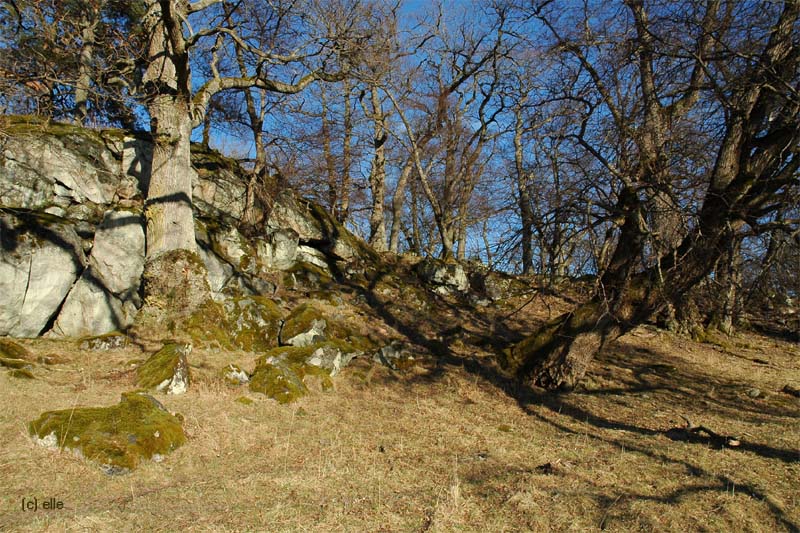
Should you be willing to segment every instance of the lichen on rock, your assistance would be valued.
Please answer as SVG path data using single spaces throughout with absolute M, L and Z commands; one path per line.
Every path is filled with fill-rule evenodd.
M 121 349 L 127 347 L 130 341 L 130 339 L 124 334 L 117 331 L 101 335 L 85 338 L 81 340 L 80 347 L 82 350 L 95 351 L 106 351 L 114 349 Z
M 276 303 L 266 296 L 238 296 L 229 298 L 220 303 L 211 301 L 207 302 L 196 310 L 185 322 L 184 330 L 194 342 L 212 346 L 221 349 L 236 349 L 253 352 L 263 352 L 278 345 L 278 339 L 283 313 Z
M 190 382 L 190 375 L 187 357 L 192 348 L 192 344 L 168 344 L 154 354 L 137 369 L 137 383 L 141 387 L 171 394 L 182 394 L 188 389 Z
M 185 442 L 185 435 L 179 418 L 171 414 L 156 400 L 147 394 L 136 392 L 123 393 L 120 403 L 112 407 L 77 408 L 46 412 L 28 425 L 29 432 L 36 444 L 55 449 L 69 449 L 91 461 L 98 463 L 107 473 L 125 473 L 135 468 L 145 459 L 159 460 Z
M 221 372 L 223 378 L 228 384 L 236 386 L 243 384 L 249 383 L 250 377 L 247 373 L 237 365 L 233 363 L 229 363 Z
M 309 382 L 316 381 L 323 391 L 331 389 L 333 385 L 331 378 L 349 363 L 359 352 L 350 345 L 341 341 L 335 342 L 329 341 L 306 346 L 285 346 L 271 350 L 259 358 L 250 382 L 250 390 L 264 394 L 282 403 L 289 403 L 307 394 Z

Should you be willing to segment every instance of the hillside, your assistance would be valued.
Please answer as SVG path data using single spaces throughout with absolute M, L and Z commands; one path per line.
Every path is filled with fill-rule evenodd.
M 11 531 L 81 529 L 103 530 L 438 531 L 555 531 L 608 529 L 614 531 L 797 531 L 800 515 L 796 484 L 800 471 L 800 400 L 781 389 L 800 383 L 800 351 L 795 344 L 748 334 L 701 344 L 646 326 L 620 339 L 594 363 L 586 386 L 574 392 L 554 395 L 521 388 L 505 379 L 494 363 L 486 326 L 513 312 L 519 329 L 527 329 L 569 303 L 555 297 L 513 296 L 478 310 L 456 299 L 429 294 L 425 315 L 358 298 L 348 286 L 333 286 L 329 295 L 340 295 L 340 303 L 320 303 L 303 295 L 285 296 L 285 305 L 307 302 L 357 315 L 369 331 L 410 336 L 420 342 L 404 341 L 414 360 L 395 371 L 367 357 L 358 357 L 333 380 L 333 390 L 318 390 L 285 406 L 224 379 L 220 372 L 232 361 L 248 371 L 255 367 L 254 353 L 197 347 L 190 358 L 193 383 L 186 395 L 155 395 L 168 409 L 182 414 L 188 442 L 159 463 L 147 462 L 125 476 L 109 476 L 84 459 L 34 446 L 25 425 L 44 410 L 115 404 L 121 393 L 136 387 L 134 365 L 148 354 L 133 345 L 101 352 L 82 350 L 75 341 L 21 340 L 33 361 L 46 357 L 57 364 L 35 364 L 31 381 L 4 375 L 0 422 L 5 439 L 0 466 L 6 489 L 0 528 Z M 64 501 L 62 510 L 22 512 L 23 497 Z M 706 432 L 688 433 L 683 416 L 719 435 L 738 437 L 735 448 Z
M 143 199 L 150 148 L 148 138 L 114 130 L 92 130 L 15 117 L 7 118 L 0 171 L 0 383 L 0 477 L 5 485 L 0 530 L 413 531 L 695 531 L 799 531 L 800 507 L 796 487 L 800 472 L 800 347 L 781 338 L 744 333 L 731 337 L 710 333 L 696 341 L 646 324 L 606 346 L 576 390 L 554 394 L 519 383 L 498 362 L 504 348 L 590 297 L 588 282 L 567 279 L 554 287 L 543 287 L 537 278 L 506 275 L 476 265 L 376 252 L 317 205 L 287 189 L 259 208 L 259 227 L 240 227 L 247 177 L 235 162 L 195 145 L 193 192 L 196 243 L 211 298 L 194 311 L 158 324 L 141 320 L 142 294 L 144 260 Z

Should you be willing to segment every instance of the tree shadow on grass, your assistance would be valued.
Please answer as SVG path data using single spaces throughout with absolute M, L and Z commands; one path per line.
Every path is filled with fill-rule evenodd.
M 563 416 L 589 429 L 622 431 L 649 437 L 664 435 L 675 428 L 656 429 L 599 415 L 579 405 L 584 397 L 649 393 L 667 405 L 693 402 L 709 390 L 717 391 L 714 396 L 705 398 L 706 408 L 716 410 L 720 416 L 741 419 L 744 414 L 751 423 L 766 417 L 796 417 L 797 411 L 785 405 L 742 404 L 741 392 L 746 383 L 727 381 L 721 378 L 684 369 L 686 363 L 668 354 L 615 345 L 613 356 L 604 355 L 599 362 L 634 370 L 622 385 L 566 394 L 549 393 L 523 384 L 504 373 L 492 358 L 460 355 L 452 349 L 452 344 L 467 331 L 472 335 L 473 344 L 483 343 L 497 350 L 522 337 L 521 331 L 503 330 L 487 311 L 459 302 L 455 303 L 430 292 L 429 297 L 436 308 L 449 310 L 454 316 L 469 322 L 473 329 L 455 328 L 456 334 L 447 335 L 453 329 L 453 319 L 432 313 L 422 318 L 419 310 L 410 305 L 384 297 L 375 289 L 384 273 L 374 277 L 366 287 L 351 282 L 340 272 L 335 272 L 337 279 L 356 293 L 362 295 L 368 306 L 387 323 L 435 358 L 436 365 L 427 373 L 411 378 L 411 384 L 415 381 L 431 382 L 441 379 L 450 368 L 457 367 L 472 375 L 479 376 L 515 400 L 526 413 L 565 433 L 588 435 L 559 421 Z M 702 485 L 685 487 L 660 496 L 623 492 L 621 497 L 675 503 L 692 493 L 712 491 L 725 493 L 735 482 L 728 477 L 711 473 L 689 462 L 617 439 L 601 436 L 592 431 L 590 436 L 611 445 L 624 447 L 663 463 L 682 465 L 692 475 L 712 480 Z M 780 448 L 740 438 L 738 447 L 728 448 L 738 452 L 748 452 L 767 459 L 796 464 L 800 459 L 799 451 Z M 789 531 L 798 532 L 798 527 L 780 506 L 754 485 L 736 482 L 736 490 L 764 502 L 777 521 Z M 708 447 L 715 444 L 714 437 L 698 435 L 684 441 L 687 445 Z M 553 417 L 543 415 L 541 409 L 546 409 Z M 484 327 L 484 335 L 474 333 Z M 608 507 L 609 501 L 599 503 Z

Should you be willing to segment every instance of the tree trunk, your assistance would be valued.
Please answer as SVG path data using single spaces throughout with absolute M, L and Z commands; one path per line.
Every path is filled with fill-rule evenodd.
M 372 201 L 370 217 L 370 232 L 369 243 L 376 251 L 383 251 L 387 250 L 384 210 L 386 173 L 385 143 L 387 139 L 386 118 L 382 108 L 379 92 L 377 86 L 371 86 L 371 94 L 372 114 L 374 125 L 373 141 L 374 153 L 369 179 Z
M 349 78 L 344 78 L 343 83 L 343 134 L 342 157 L 342 168 L 341 189 L 339 195 L 339 207 L 337 210 L 337 219 L 340 223 L 344 224 L 349 217 L 350 207 L 352 152 L 352 131 L 351 92 L 352 91 Z
M 192 125 L 187 105 L 168 95 L 156 97 L 149 108 L 154 143 L 151 174 L 145 207 L 147 248 L 144 276 L 145 304 L 143 318 L 151 315 L 172 320 L 188 316 L 200 305 L 210 299 L 210 290 L 204 265 L 197 254 L 192 204 L 192 180 L 194 172 L 191 166 L 190 153 L 190 140 Z
M 91 65 L 93 57 L 97 20 L 93 21 L 88 20 L 83 16 L 81 22 L 82 27 L 81 32 L 81 37 L 82 43 L 79 60 L 79 71 L 75 91 L 75 111 L 76 119 L 79 124 L 84 125 L 88 115 L 88 98 L 91 82 Z
M 739 303 L 742 273 L 741 268 L 741 238 L 736 238 L 729 246 L 725 254 L 718 263 L 717 272 L 717 281 L 721 294 L 721 299 L 715 302 L 715 308 L 712 314 L 711 325 L 727 335 L 732 335 L 739 317 Z
M 546 324 L 533 335 L 508 349 L 504 355 L 504 363 L 522 380 L 549 389 L 568 389 L 574 387 L 586 372 L 592 359 L 604 346 L 648 319 L 668 302 L 678 301 L 693 287 L 707 276 L 719 258 L 719 251 L 733 236 L 737 225 L 728 223 L 729 207 L 721 196 L 706 200 L 697 228 L 684 238 L 679 247 L 662 256 L 660 270 L 657 265 L 637 274 L 635 270 L 645 238 L 641 211 L 629 209 L 615 252 L 594 296 L 586 303 Z M 619 204 L 627 202 L 624 193 Z
M 333 217 L 337 217 L 338 200 L 339 196 L 338 192 L 338 181 L 336 175 L 335 162 L 332 150 L 332 140 L 328 115 L 328 108 L 325 90 L 321 88 L 321 118 L 322 122 L 321 127 L 321 138 L 327 178 L 329 211 Z
M 514 151 L 515 159 L 516 181 L 521 220 L 522 267 L 522 273 L 527 275 L 533 273 L 533 248 L 532 244 L 534 219 L 531 207 L 531 200 L 528 188 L 529 174 L 525 172 L 524 166 L 523 147 L 522 139 L 524 128 L 521 104 L 515 110 Z M 525 102 L 524 98 L 521 103 Z
M 142 333 L 157 334 L 165 328 L 173 330 L 203 303 L 211 299 L 205 266 L 197 254 L 192 203 L 192 179 L 194 174 L 190 157 L 191 117 L 188 56 L 173 51 L 167 44 L 164 17 L 158 2 L 149 2 L 150 11 L 146 20 L 150 27 L 149 65 L 144 77 L 145 85 L 153 94 L 148 103 L 153 143 L 153 153 L 150 178 L 145 205 L 146 233 L 146 256 L 143 276 L 145 297 L 144 306 L 136 319 Z M 185 13 L 172 13 L 168 15 L 185 17 Z
M 392 200 L 392 221 L 390 229 L 389 246 L 390 251 L 398 254 L 399 248 L 399 236 L 401 231 L 402 221 L 402 214 L 406 201 L 406 190 L 409 178 L 414 166 L 413 161 L 409 158 L 403 167 L 397 182 Z

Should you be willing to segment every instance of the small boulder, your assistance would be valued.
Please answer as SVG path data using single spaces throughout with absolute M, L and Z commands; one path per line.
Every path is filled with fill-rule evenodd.
M 105 472 L 111 474 L 124 473 L 134 469 L 144 460 L 161 461 L 167 455 L 186 441 L 180 418 L 170 413 L 153 397 L 143 393 L 131 392 L 122 394 L 120 403 L 114 406 L 97 408 L 76 408 L 45 412 L 37 419 L 29 423 L 28 430 L 35 443 L 53 449 L 68 449 L 89 460 L 98 463 Z
M 263 394 L 283 404 L 290 403 L 295 401 L 309 392 L 303 380 L 303 372 L 300 366 L 290 365 L 277 359 L 266 358 L 259 361 L 250 382 L 249 387 L 251 391 Z
M 250 376 L 236 364 L 230 363 L 222 371 L 222 378 L 229 384 L 237 386 L 243 384 L 247 384 L 250 380 Z
M 317 378 L 323 391 L 332 387 L 331 377 L 336 375 L 343 368 L 359 353 L 353 346 L 343 342 L 323 342 L 308 346 L 286 346 L 271 350 L 258 359 L 256 368 L 250 382 L 250 390 L 264 394 L 283 403 L 289 403 L 308 393 L 308 381 Z
M 87 338 L 82 341 L 80 345 L 80 349 L 90 351 L 105 351 L 124 348 L 128 346 L 130 339 L 124 334 L 116 332 Z
M 167 344 L 159 351 L 146 360 L 137 370 L 137 383 L 141 387 L 171 394 L 182 394 L 188 389 L 190 382 L 190 375 L 187 357 L 192 348 L 192 344 Z
M 257 255 L 262 262 L 269 268 L 281 270 L 286 270 L 293 266 L 297 258 L 299 238 L 297 232 L 289 228 L 285 229 L 275 229 L 268 233 L 265 239 L 257 241 L 256 246 Z
M 428 257 L 419 263 L 417 267 L 420 275 L 425 282 L 433 286 L 433 290 L 439 294 L 447 295 L 457 292 L 466 292 L 469 288 L 469 281 L 464 268 L 460 263 L 448 262 Z
M 374 354 L 373 360 L 382 364 L 394 370 L 401 370 L 408 367 L 414 363 L 415 359 L 405 348 L 401 342 L 393 342 L 383 347 Z

